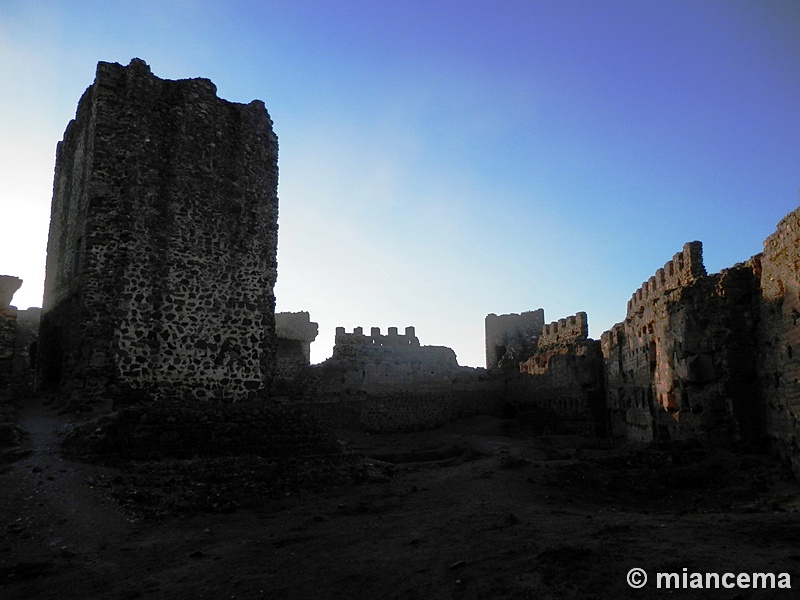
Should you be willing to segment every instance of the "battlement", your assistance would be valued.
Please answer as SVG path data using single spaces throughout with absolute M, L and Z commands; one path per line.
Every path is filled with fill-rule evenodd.
M 335 337 L 335 345 L 354 345 L 397 346 L 420 346 L 419 340 L 416 336 L 414 327 L 410 326 L 405 328 L 405 335 L 398 334 L 398 327 L 389 327 L 386 335 L 381 335 L 380 327 L 372 327 L 369 336 L 364 335 L 362 326 L 354 328 L 353 333 L 347 333 L 344 327 L 337 327 Z
M 579 312 L 574 315 L 544 325 L 543 330 L 539 338 L 538 347 L 538 351 L 559 345 L 579 342 L 588 339 L 588 320 L 587 313 L 583 312 Z
M 633 294 L 627 305 L 627 312 L 628 316 L 632 315 L 667 291 L 689 285 L 699 278 L 707 275 L 703 264 L 702 251 L 702 242 L 694 241 L 684 244 L 682 252 L 676 253 L 670 261 L 666 263 L 664 267 L 659 270 Z

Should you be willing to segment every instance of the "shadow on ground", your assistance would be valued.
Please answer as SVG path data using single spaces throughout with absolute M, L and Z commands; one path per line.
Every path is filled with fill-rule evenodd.
M 646 598 L 650 597 L 759 598 L 789 597 L 790 590 L 757 589 L 656 590 L 655 572 L 788 573 L 794 588 L 800 584 L 800 486 L 768 457 L 712 451 L 699 446 L 673 445 L 613 449 L 601 441 L 567 436 L 530 437 L 517 430 L 515 421 L 486 416 L 459 421 L 433 431 L 395 435 L 337 432 L 352 457 L 342 462 L 300 461 L 285 465 L 251 457 L 133 462 L 111 467 L 65 459 L 58 448 L 63 419 L 35 401 L 20 416 L 29 439 L 22 452 L 8 454 L 0 472 L 0 597 L 8 599 L 261 598 L 301 599 L 448 598 Z M 649 584 L 638 590 L 628 587 L 625 574 L 635 566 L 650 574 Z

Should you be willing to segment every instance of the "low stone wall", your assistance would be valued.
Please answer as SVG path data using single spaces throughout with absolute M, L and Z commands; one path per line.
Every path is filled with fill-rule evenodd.
M 104 456 L 115 455 L 125 458 L 146 459 L 252 455 L 270 458 L 276 461 L 339 456 L 341 449 L 330 429 L 296 408 L 273 400 L 229 403 L 217 402 L 193 403 L 165 401 L 130 406 L 75 429 L 64 440 L 64 449 L 69 454 L 85 456 Z

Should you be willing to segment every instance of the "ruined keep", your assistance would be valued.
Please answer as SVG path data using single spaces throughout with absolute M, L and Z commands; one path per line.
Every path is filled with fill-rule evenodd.
M 157 398 L 234 401 L 255 398 L 271 390 L 276 345 L 273 288 L 276 280 L 278 147 L 271 120 L 261 100 L 242 105 L 217 98 L 215 85 L 207 79 L 163 80 L 153 75 L 145 62 L 135 58 L 128 66 L 99 62 L 94 83 L 86 90 L 57 150 L 37 371 L 38 387 L 68 396 L 74 405 L 92 405 L 107 399 L 121 405 Z
M 490 370 L 499 370 L 516 371 L 521 363 L 533 354 L 538 344 L 538 339 L 544 329 L 544 310 L 540 309 L 519 314 L 514 313 L 498 315 L 491 313 L 485 319 L 485 334 L 486 368 Z

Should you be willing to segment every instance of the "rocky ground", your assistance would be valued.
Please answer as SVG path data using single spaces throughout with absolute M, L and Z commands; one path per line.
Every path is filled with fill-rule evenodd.
M 283 465 L 247 458 L 96 465 L 63 458 L 58 444 L 64 418 L 33 400 L 20 417 L 29 439 L 23 451 L 5 454 L 0 476 L 0 598 L 10 599 L 269 598 L 289 599 L 462 598 L 795 598 L 800 584 L 800 487 L 790 475 L 765 456 L 713 452 L 693 445 L 612 449 L 600 441 L 560 436 L 528 437 L 511 421 L 486 416 L 453 423 L 434 431 L 383 436 L 338 431 L 354 457 L 341 463 L 305 462 Z M 655 588 L 656 572 L 681 572 L 788 573 L 793 590 L 767 589 L 668 590 Z M 643 568 L 651 578 L 643 589 L 629 588 L 625 577 L 632 567 Z

